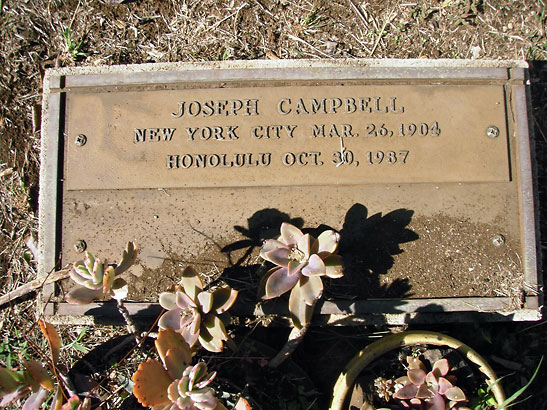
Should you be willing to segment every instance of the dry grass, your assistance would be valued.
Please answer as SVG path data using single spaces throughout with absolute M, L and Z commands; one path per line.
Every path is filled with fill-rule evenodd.
M 44 69 L 52 66 L 144 63 L 148 62 L 201 61 L 236 59 L 315 58 L 473 58 L 542 60 L 547 58 L 546 5 L 544 0 L 411 0 L 405 1 L 311 0 L 162 0 L 134 1 L 121 4 L 113 0 L 0 0 L 0 283 L 3 294 L 36 277 L 36 263 L 31 251 L 33 238 L 37 237 L 37 198 L 40 138 L 38 113 L 41 102 L 41 83 Z M 43 343 L 35 324 L 34 303 L 31 299 L 4 308 L 0 313 L 0 341 L 13 337 L 13 328 L 20 329 L 22 335 L 14 345 L 19 346 L 26 340 L 29 354 L 35 357 L 43 356 Z M 537 129 L 540 182 L 545 182 L 545 161 L 547 157 L 545 71 L 536 77 L 534 86 L 538 89 L 534 111 Z M 81 342 L 93 346 L 115 333 L 111 328 L 98 328 L 87 332 Z M 74 328 L 63 329 L 65 341 L 73 340 L 78 333 Z M 73 349 L 66 349 L 67 363 L 72 363 L 80 353 Z M 529 348 L 525 354 L 535 357 L 546 347 Z M 530 336 L 543 341 L 541 328 Z M 120 402 L 114 401 L 105 408 L 116 408 Z M 545 408 L 531 403 L 523 408 Z M 520 363 L 517 350 L 512 358 Z

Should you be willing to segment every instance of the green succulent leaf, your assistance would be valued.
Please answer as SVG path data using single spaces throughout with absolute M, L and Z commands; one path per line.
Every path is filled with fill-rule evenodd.
M 203 290 L 203 284 L 197 272 L 193 267 L 189 266 L 184 269 L 182 275 L 182 279 L 181 279 L 183 287 L 185 292 L 191 299 L 195 301 L 197 294 Z
M 207 291 L 203 291 L 203 292 L 198 293 L 197 298 L 198 304 L 200 305 L 202 313 L 206 314 L 210 312 L 213 307 L 213 294 Z
M 219 288 L 212 292 L 213 294 L 213 303 L 212 310 L 219 314 L 223 313 L 233 306 L 236 300 L 238 295 L 238 291 L 227 287 L 222 287 L 224 288 Z
M 187 353 L 184 349 L 178 348 L 172 348 L 167 351 L 165 358 L 165 366 L 170 376 L 174 379 L 178 379 L 182 377 L 184 371 L 187 366 L 188 360 Z

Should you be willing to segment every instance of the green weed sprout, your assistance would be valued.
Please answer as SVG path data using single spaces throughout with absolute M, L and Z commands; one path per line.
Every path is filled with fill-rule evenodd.
M 191 267 L 187 267 L 182 273 L 182 287 L 178 287 L 174 292 L 164 292 L 159 295 L 160 305 L 168 311 L 162 315 L 158 323 L 159 329 L 173 329 L 181 334 L 190 347 L 196 346 L 197 342 L 208 351 L 219 352 L 223 350 L 223 342 L 228 339 L 224 324 L 219 316 L 228 310 L 235 302 L 238 292 L 228 287 L 222 287 L 211 291 L 203 289 L 203 284 L 197 272 Z
M 216 376 L 216 372 L 209 373 L 205 362 L 200 362 L 195 365 L 191 365 L 192 354 L 189 346 L 180 334 L 171 329 L 160 330 L 155 345 L 162 362 L 150 359 L 140 364 L 133 376 L 134 387 L 133 392 L 138 401 L 144 406 L 151 407 L 152 410 L 226 410 L 225 406 L 216 398 L 215 392 L 209 385 Z
M 297 329 L 301 329 L 309 324 L 315 303 L 322 296 L 323 288 L 321 277 L 338 278 L 343 277 L 341 258 L 336 252 L 339 240 L 339 234 L 331 230 L 327 230 L 321 233 L 317 239 L 309 234 L 305 234 L 298 228 L 288 223 L 282 223 L 279 239 L 269 239 L 265 241 L 260 253 L 262 258 L 276 265 L 267 272 L 262 280 L 264 291 L 264 299 L 276 298 L 291 290 L 289 301 L 289 310 L 294 325 Z
M 83 58 L 87 57 L 87 53 L 81 51 L 83 43 L 83 39 L 78 42 L 74 42 L 72 39 L 70 27 L 68 27 L 63 31 L 63 35 L 65 39 L 65 47 L 66 51 L 70 54 L 73 59 L 76 60 L 79 58 Z

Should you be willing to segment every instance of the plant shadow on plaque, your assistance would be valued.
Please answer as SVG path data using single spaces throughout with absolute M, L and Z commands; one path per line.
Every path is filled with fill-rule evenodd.
M 357 202 L 346 213 L 339 241 L 338 252 L 342 258 L 344 277 L 336 280 L 325 279 L 325 296 L 336 299 L 393 298 L 402 298 L 410 295 L 410 285 L 407 279 L 396 279 L 386 284 L 380 284 L 381 275 L 386 274 L 395 264 L 394 256 L 402 253 L 401 244 L 419 239 L 418 235 L 408 227 L 414 212 L 407 209 L 398 209 L 383 215 L 379 213 L 369 216 L 367 207 Z M 301 218 L 292 218 L 287 214 L 275 209 L 265 209 L 256 212 L 248 220 L 248 227 L 234 226 L 235 230 L 247 238 L 226 245 L 220 250 L 227 255 L 229 266 L 225 268 L 222 277 L 231 286 L 240 291 L 240 301 L 248 299 L 245 295 L 247 289 L 249 302 L 256 298 L 257 282 L 267 269 L 261 261 L 252 257 L 254 251 L 260 248 L 265 240 L 279 237 L 281 223 L 287 222 L 316 237 L 322 232 L 333 227 L 322 225 L 315 228 L 302 228 L 305 221 Z M 234 261 L 236 253 L 242 254 Z M 277 304 L 275 300 L 268 304 Z

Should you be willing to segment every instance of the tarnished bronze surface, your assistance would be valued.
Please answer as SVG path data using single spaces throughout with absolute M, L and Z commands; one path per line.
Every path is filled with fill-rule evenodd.
M 280 86 L 106 92 L 101 90 L 70 93 L 67 100 L 68 114 L 67 133 L 72 139 L 83 133 L 87 139 L 86 145 L 67 144 L 66 188 L 70 190 L 147 188 L 324 185 L 385 183 L 502 182 L 510 178 L 503 88 L 498 85 L 319 85 L 313 86 Z
M 44 227 L 49 261 L 64 266 L 81 258 L 81 240 L 92 254 L 114 263 L 128 240 L 136 241 L 141 249 L 137 264 L 128 274 L 131 301 L 157 302 L 157 294 L 178 281 L 183 268 L 190 263 L 213 280 L 221 277 L 240 290 L 246 303 L 255 303 L 261 240 L 273 236 L 283 220 L 305 228 L 334 229 L 340 232 L 345 278 L 327 283 L 325 295 L 333 301 L 376 299 L 378 304 L 358 303 L 355 308 L 328 311 L 333 315 L 402 314 L 397 321 L 391 316 L 390 323 L 404 323 L 404 315 L 425 311 L 525 311 L 520 318 L 535 318 L 539 284 L 536 269 L 532 190 L 523 70 L 498 68 L 404 69 L 376 68 L 370 72 L 365 67 L 328 63 L 315 68 L 218 70 L 206 68 L 163 72 L 127 72 L 122 69 L 95 75 L 63 73 L 51 78 L 49 118 L 58 116 L 58 128 L 50 124 L 44 151 L 60 161 L 47 168 L 50 195 L 54 208 L 41 207 L 41 214 L 58 218 Z M 63 292 L 46 294 L 46 298 L 61 302 Z M 255 312 L 268 313 L 267 303 Z M 67 281 L 60 286 L 64 291 L 72 285 Z

